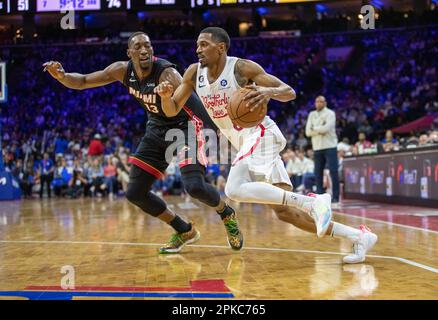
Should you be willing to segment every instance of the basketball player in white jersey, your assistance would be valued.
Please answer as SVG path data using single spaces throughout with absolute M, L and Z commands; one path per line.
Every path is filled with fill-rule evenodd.
M 319 238 L 327 234 L 332 236 L 346 238 L 353 242 L 353 253 L 343 258 L 345 263 L 356 263 L 364 261 L 366 253 L 377 241 L 377 237 L 364 226 L 357 229 L 331 221 L 331 198 L 329 194 L 306 196 L 291 192 L 292 186 L 288 175 L 279 155 L 280 151 L 286 146 L 286 140 L 275 122 L 266 116 L 259 126 L 244 129 L 235 127 L 227 114 L 226 106 L 233 92 L 243 87 L 249 87 L 253 90 L 245 98 L 252 112 L 258 112 L 271 99 L 285 102 L 295 99 L 296 95 L 292 88 L 277 78 L 265 72 L 261 66 L 250 60 L 226 56 L 231 42 L 226 31 L 216 27 L 209 27 L 200 32 L 197 42 L 197 52 L 199 63 L 192 64 L 185 73 L 180 86 L 176 89 L 168 82 L 162 82 L 154 89 L 161 97 L 162 107 L 167 116 L 174 116 L 180 111 L 195 89 L 213 121 L 238 151 L 229 174 L 225 190 L 226 195 L 234 201 L 266 204 L 271 205 L 280 220 L 290 223 L 306 231 L 316 233 Z

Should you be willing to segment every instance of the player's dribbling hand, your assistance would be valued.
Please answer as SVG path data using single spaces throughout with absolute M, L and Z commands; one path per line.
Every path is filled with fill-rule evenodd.
M 258 86 L 253 83 L 254 84 L 248 85 L 246 85 L 245 88 L 253 90 L 245 96 L 244 100 L 247 102 L 246 107 L 250 108 L 251 113 L 252 112 L 256 109 L 258 109 L 269 102 L 270 98 L 270 94 L 271 92 L 269 88 L 262 87 Z
M 170 98 L 172 95 L 174 91 L 174 87 L 173 86 L 170 82 L 166 81 L 164 81 L 154 88 L 154 93 L 156 93 L 162 98 Z
M 59 80 L 63 79 L 65 76 L 65 71 L 60 62 L 54 61 L 50 61 L 43 64 L 44 70 L 43 69 L 44 72 L 48 71 L 51 76 L 56 79 Z

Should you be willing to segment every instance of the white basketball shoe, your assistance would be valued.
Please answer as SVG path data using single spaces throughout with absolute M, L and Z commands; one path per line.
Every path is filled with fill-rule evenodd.
M 378 237 L 376 234 L 372 233 L 370 229 L 364 225 L 361 225 L 359 228 L 361 231 L 360 235 L 356 237 L 351 239 L 353 242 L 353 250 L 352 254 L 348 255 L 343 258 L 343 262 L 348 264 L 359 263 L 365 261 L 367 251 L 368 251 L 374 246 L 378 239 Z
M 310 210 L 310 214 L 315 222 L 318 237 L 323 237 L 326 233 L 329 226 L 332 218 L 331 201 L 331 195 L 327 193 L 320 195 L 310 193 L 307 195 L 316 199 L 311 205 Z

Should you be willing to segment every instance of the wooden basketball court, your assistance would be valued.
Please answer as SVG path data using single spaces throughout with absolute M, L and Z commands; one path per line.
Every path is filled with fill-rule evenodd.
M 355 201 L 345 201 L 340 209 L 335 211 L 334 220 L 354 226 L 366 223 L 379 237 L 379 241 L 369 254 L 365 263 L 354 265 L 341 264 L 343 255 L 351 250 L 348 242 L 328 237 L 321 239 L 278 220 L 266 206 L 246 204 L 237 206 L 241 225 L 245 236 L 245 248 L 240 252 L 233 252 L 227 245 L 224 227 L 216 213 L 195 201 L 190 202 L 180 197 L 167 197 L 175 211 L 195 222 L 201 232 L 201 240 L 194 245 L 186 247 L 181 254 L 164 256 L 156 254 L 158 247 L 169 239 L 172 229 L 160 221 L 146 215 L 122 198 L 112 201 L 100 198 L 27 200 L 0 203 L 0 299 L 167 299 L 171 298 L 212 299 L 438 299 L 438 211 L 434 209 L 400 207 Z M 75 288 L 62 289 L 63 277 L 74 275 L 67 284 Z

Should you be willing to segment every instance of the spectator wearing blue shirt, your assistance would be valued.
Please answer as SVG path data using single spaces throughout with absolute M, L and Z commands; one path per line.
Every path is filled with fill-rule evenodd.
M 63 196 L 68 187 L 68 184 L 72 176 L 67 167 L 67 163 L 65 158 L 60 158 L 62 159 L 58 160 L 57 166 L 54 172 L 54 176 L 53 185 L 56 197 L 57 196 Z
M 68 147 L 69 142 L 68 141 L 65 137 L 64 135 L 61 135 L 57 137 L 54 144 L 54 150 L 56 157 L 59 157 L 64 156 L 65 153 Z
M 381 142 L 383 146 L 384 152 L 397 151 L 399 150 L 399 143 L 397 139 L 395 137 L 394 139 L 393 133 L 391 130 L 387 130 L 385 136 L 385 137 Z
M 43 156 L 43 158 L 38 165 L 38 172 L 40 179 L 40 198 L 43 198 L 44 184 L 46 184 L 48 191 L 47 190 L 48 196 L 50 199 L 51 197 L 51 182 L 53 179 L 54 168 L 54 164 L 52 160 L 49 158 L 49 155 L 46 151 Z

